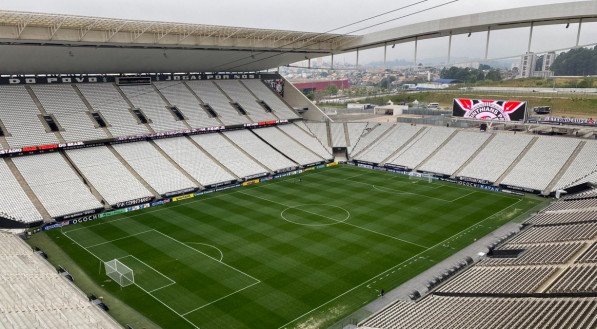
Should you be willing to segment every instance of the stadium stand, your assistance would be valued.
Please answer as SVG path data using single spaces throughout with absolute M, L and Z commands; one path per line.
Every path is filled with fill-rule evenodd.
M 471 158 L 476 151 L 490 138 L 491 134 L 465 131 L 460 131 L 434 155 L 423 164 L 420 168 L 422 171 L 438 173 L 448 175 L 452 175 Z
M 579 140 L 567 138 L 539 137 L 539 139 L 521 160 L 506 177 L 501 183 L 507 185 L 531 188 L 535 190 L 545 190 L 565 164 L 573 153 L 579 144 Z
M 177 120 L 173 114 L 168 110 L 167 106 L 168 106 L 157 92 L 153 85 L 128 85 L 126 86 L 120 86 L 120 88 L 133 105 L 142 111 L 145 116 L 149 119 L 149 125 L 155 132 L 182 130 L 188 128 L 182 120 Z
M 102 117 L 107 121 L 108 129 L 113 136 L 123 136 L 145 134 L 149 132 L 146 126 L 138 121 L 131 112 L 131 108 L 113 83 L 87 83 L 85 84 L 77 84 L 76 86 L 95 111 L 101 113 Z
M 330 131 L 332 139 L 331 142 L 331 146 L 334 147 L 347 147 L 347 138 L 345 133 L 346 129 L 344 123 L 331 123 L 330 126 L 331 131 Z
M 423 128 L 404 124 L 396 124 L 391 130 L 369 146 L 366 150 L 357 155 L 354 159 L 367 161 L 375 163 L 381 163 L 395 152 L 401 150 L 401 148 L 417 136 Z
M 478 264 L 478 266 L 495 266 L 516 265 L 514 266 L 525 265 L 560 264 L 566 262 L 581 249 L 584 245 L 583 243 L 573 242 L 565 242 L 561 243 L 547 243 L 536 245 L 529 245 L 525 246 L 513 244 L 509 244 L 500 248 L 500 250 L 511 250 L 522 249 L 525 251 L 518 256 L 520 257 L 512 258 L 488 257 L 482 258 Z
M 291 124 L 289 125 L 283 125 L 279 127 L 283 132 L 287 134 L 295 140 L 313 152 L 325 159 L 331 160 L 333 158 L 330 152 L 323 146 L 319 140 L 318 140 L 312 135 L 308 133 L 304 129 L 300 128 L 297 125 Z
M 192 141 L 185 137 L 179 137 L 175 138 L 154 140 L 156 144 L 171 158 L 181 167 L 203 186 L 207 186 L 237 180 L 234 176 L 229 173 L 202 151 L 196 147 Z
M 149 142 L 134 142 L 136 143 L 117 144 L 112 146 L 129 165 L 156 191 L 161 195 L 171 192 L 179 191 L 198 187 L 184 175 L 171 163 Z
M 0 285 L 0 298 L 2 302 L 0 308 L 0 327 L 10 329 L 50 328 L 95 329 L 99 328 L 108 329 L 122 328 L 105 313 L 91 303 L 84 294 L 63 278 L 47 263 L 39 256 L 34 254 L 24 242 L 17 236 L 0 232 Z
M 86 211 L 86 210 L 103 208 L 103 206 L 91 192 L 88 186 L 86 186 L 78 175 L 60 153 L 51 153 L 49 154 L 29 156 L 12 158 L 12 160 L 35 194 L 52 217 L 56 217 Z
M 45 128 L 40 117 L 41 113 L 27 91 L 26 86 L 0 86 L 0 119 L 7 130 L 6 140 L 10 146 L 16 148 L 31 145 L 42 145 L 59 142 L 56 135 Z M 19 111 L 14 111 L 14 109 L 19 109 Z
M 597 142 L 593 141 L 587 141 L 570 166 L 556 184 L 554 189 L 560 189 L 588 182 L 593 182 L 597 181 L 597 161 L 595 161 L 595 156 L 597 153 Z
M 516 134 L 510 134 L 502 133 L 495 136 L 486 146 L 459 174 L 459 176 L 474 178 L 491 182 L 496 182 L 501 176 L 521 154 L 533 139 L 532 135 Z M 501 156 L 496 156 L 497 153 Z
M 210 127 L 222 125 L 215 117 L 210 117 L 206 111 L 199 105 L 201 105 L 198 99 L 192 93 L 183 82 L 177 81 L 170 81 L 168 82 L 154 82 L 154 84 L 160 92 L 169 102 L 173 106 L 177 107 L 179 111 L 183 114 L 187 122 L 192 128 Z
M 42 217 L 24 191 L 17 180 L 11 172 L 3 158 L 0 162 L 0 189 L 3 193 L 0 193 L 0 213 L 3 213 L 19 221 L 26 223 L 41 221 Z
M 283 155 L 276 151 L 250 131 L 248 130 L 237 130 L 233 131 L 224 132 L 224 135 L 239 147 L 246 152 L 252 157 L 256 159 L 265 166 L 273 171 L 278 171 L 292 168 L 297 166 L 297 164 L 293 162 Z
M 351 153 L 353 158 L 357 156 L 361 152 L 374 142 L 390 129 L 393 127 L 393 124 L 381 123 L 382 124 L 368 123 L 362 134 L 358 140 L 355 144 L 351 143 L 353 146 Z
M 243 152 L 236 146 L 229 142 L 228 140 L 218 133 L 219 134 L 212 134 L 196 135 L 191 137 L 194 141 L 219 162 L 240 178 L 254 177 L 267 174 L 268 170 L 257 163 Z
M 315 136 L 320 142 L 323 146 L 331 152 L 330 142 L 328 139 L 328 130 L 327 125 L 328 124 L 324 123 L 309 122 L 305 124 L 308 131 L 309 132 Z
M 115 205 L 118 203 L 141 198 L 153 196 L 127 169 L 106 146 L 90 148 L 69 150 L 66 153 L 76 167 L 91 183 L 98 191 L 109 205 Z
M 349 154 L 352 154 L 355 147 L 359 141 L 362 135 L 364 135 L 366 130 L 372 124 L 368 123 L 346 123 L 349 144 L 347 150 Z
M 298 114 L 293 111 L 281 98 L 261 81 L 256 79 L 244 79 L 240 81 L 260 100 L 264 101 L 273 111 L 274 115 L 281 119 L 295 119 L 299 118 Z
M 271 113 L 266 112 L 266 110 L 257 103 L 257 100 L 246 87 L 237 80 L 229 80 L 225 81 L 218 81 L 216 83 L 232 101 L 238 103 L 246 111 L 248 116 L 255 122 L 263 121 L 276 120 L 276 117 Z
M 306 147 L 282 132 L 278 127 L 272 127 L 270 128 L 257 129 L 253 131 L 267 143 L 283 153 L 295 162 L 301 165 L 307 165 L 322 162 L 324 161 L 324 159 L 306 148 Z
M 251 122 L 246 115 L 242 115 L 234 109 L 227 98 L 217 86 L 212 81 L 190 81 L 185 82 L 194 93 L 201 99 L 204 104 L 209 104 L 217 114 L 219 119 L 226 125 L 242 124 Z
M 456 131 L 452 129 L 441 127 L 428 127 L 404 148 L 393 157 L 388 163 L 401 166 L 412 169 L 417 167 L 453 135 Z
M 100 128 L 96 128 L 97 125 L 92 122 L 88 109 L 76 92 L 73 86 L 69 84 L 60 84 L 58 85 L 36 85 L 30 86 L 33 92 L 47 113 L 54 116 L 61 129 L 60 134 L 66 142 L 72 142 L 103 139 L 108 137 L 106 133 Z

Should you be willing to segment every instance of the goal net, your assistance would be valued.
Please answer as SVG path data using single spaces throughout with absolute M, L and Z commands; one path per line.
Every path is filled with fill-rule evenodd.
M 116 282 L 122 287 L 125 287 L 129 285 L 134 284 L 134 274 L 133 270 L 125 265 L 121 262 L 116 259 L 112 260 L 104 263 L 106 272 L 106 275 Z
M 430 183 L 432 182 L 434 178 L 433 175 L 429 174 L 426 174 L 422 173 L 423 174 L 409 175 L 409 180 L 426 182 Z

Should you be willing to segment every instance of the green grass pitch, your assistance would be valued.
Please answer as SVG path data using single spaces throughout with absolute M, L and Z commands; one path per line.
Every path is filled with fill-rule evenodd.
M 527 213 L 542 203 L 538 198 L 520 197 L 434 181 L 412 180 L 405 176 L 347 166 L 305 172 L 301 175 L 216 193 L 104 220 L 70 226 L 40 234 L 62 254 L 62 265 L 79 268 L 96 287 L 105 291 L 163 328 L 217 329 L 224 328 L 322 328 L 330 325 L 378 297 L 378 289 L 390 290 L 504 224 Z M 122 288 L 106 276 L 102 262 L 117 259 L 134 271 L 135 284 Z M 127 324 L 126 316 L 115 310 L 117 319 Z M 41 242 L 34 237 L 31 244 Z

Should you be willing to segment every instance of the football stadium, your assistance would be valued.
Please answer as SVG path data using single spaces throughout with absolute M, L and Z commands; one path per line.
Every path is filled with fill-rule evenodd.
M 597 129 L 594 120 L 534 119 L 524 95 L 501 91 L 491 99 L 469 96 L 464 89 L 455 89 L 449 114 L 428 114 L 433 110 L 389 103 L 362 120 L 366 110 L 334 116 L 282 75 L 281 68 L 311 70 L 312 60 L 330 57 L 331 73 L 342 54 L 356 53 L 356 68 L 370 49 L 379 49 L 386 67 L 386 54 L 406 43 L 414 44 L 414 66 L 421 71 L 419 45 L 437 37 L 448 42 L 448 64 L 453 42 L 476 35 L 485 35 L 484 60 L 490 57 L 491 42 L 505 30 L 525 28 L 529 51 L 543 27 L 564 29 L 574 36 L 569 50 L 596 45 L 584 35 L 597 27 L 597 1 L 567 1 L 436 18 L 370 32 L 301 31 L 0 10 L 0 328 L 91 328 L 286 329 L 509 328 L 597 328 Z M 458 9 L 457 1 L 418 2 L 379 14 L 389 21 L 451 6 Z M 597 88 L 556 92 L 555 81 L 551 98 L 593 99 Z M 515 54 L 525 65 L 529 52 Z

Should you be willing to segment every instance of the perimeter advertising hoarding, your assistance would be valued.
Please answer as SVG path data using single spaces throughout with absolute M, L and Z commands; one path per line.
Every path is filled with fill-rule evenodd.
M 493 100 L 483 100 L 458 98 L 453 100 L 453 116 L 471 119 L 482 120 L 509 121 L 516 121 L 523 122 L 525 119 L 527 102 L 517 101 Z

